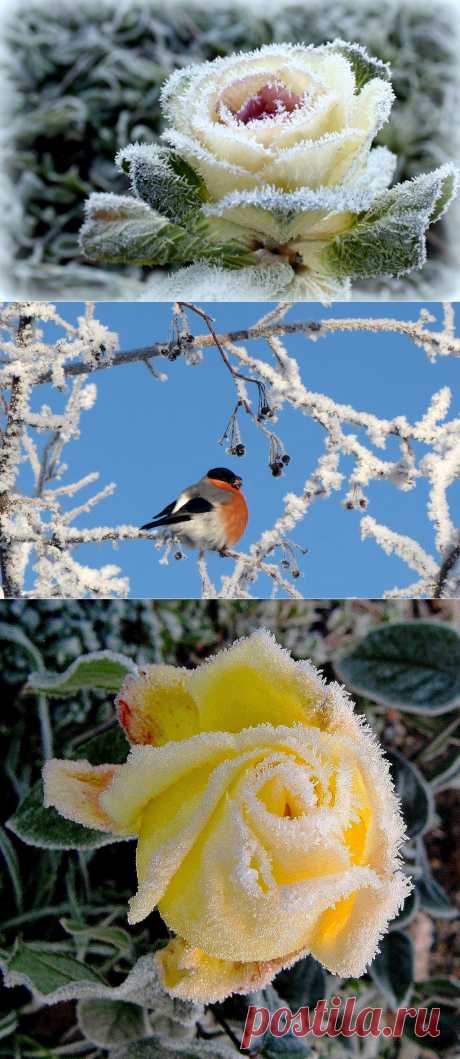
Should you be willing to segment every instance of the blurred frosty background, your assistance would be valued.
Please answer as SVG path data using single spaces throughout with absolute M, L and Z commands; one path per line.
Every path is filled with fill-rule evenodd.
M 296 4 L 280 0 L 199 0 L 164 4 L 159 0 L 64 0 L 3 0 L 0 33 L 2 78 L 0 140 L 6 174 L 1 192 L 0 268 L 3 273 L 1 297 L 135 298 L 139 293 L 143 270 L 130 266 L 103 269 L 89 265 L 79 254 L 77 234 L 82 221 L 82 203 L 91 190 L 125 192 L 126 182 L 112 164 L 117 150 L 132 141 L 155 142 L 160 132 L 159 94 L 162 83 L 176 67 L 277 41 L 321 43 L 339 37 L 365 45 L 370 53 L 391 64 L 397 99 L 389 122 L 377 139 L 399 155 L 398 181 L 459 157 L 458 106 L 460 102 L 456 0 L 305 0 Z M 357 292 L 355 297 L 374 298 L 460 297 L 460 262 L 452 245 L 457 218 L 454 207 L 429 233 L 429 259 L 421 274 Z

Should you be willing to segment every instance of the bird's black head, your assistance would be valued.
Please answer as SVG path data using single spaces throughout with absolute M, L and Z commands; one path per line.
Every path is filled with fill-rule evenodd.
M 210 479 L 228 484 L 236 488 L 240 488 L 242 484 L 242 480 L 241 477 L 230 470 L 222 467 L 210 469 L 207 473 L 207 477 Z

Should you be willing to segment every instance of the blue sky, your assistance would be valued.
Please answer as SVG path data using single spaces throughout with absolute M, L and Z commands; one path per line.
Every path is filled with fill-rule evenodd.
M 242 475 L 251 518 L 240 547 L 246 550 L 281 513 L 283 497 L 290 490 L 299 491 L 322 449 L 323 428 L 289 409 L 282 412 L 275 428 L 293 459 L 282 479 L 273 478 L 268 468 L 266 442 L 249 420 L 241 419 L 247 455 L 241 459 L 228 456 L 218 442 L 234 404 L 233 383 L 214 349 L 209 347 L 200 366 L 188 368 L 182 360 L 160 366 L 168 373 L 168 383 L 157 383 L 140 363 L 109 370 L 93 375 L 99 391 L 95 408 L 82 414 L 82 437 L 65 448 L 69 481 L 100 470 L 100 486 L 116 480 L 117 492 L 76 523 L 83 526 L 145 523 L 187 484 L 198 479 L 210 466 L 222 465 L 234 468 Z M 423 414 L 434 391 L 448 384 L 455 394 L 450 414 L 460 414 L 458 359 L 441 358 L 434 364 L 408 339 L 399 335 L 359 333 L 333 335 L 312 343 L 299 334 L 286 340 L 289 350 L 298 355 L 304 381 L 310 389 L 326 393 L 334 399 L 388 418 L 403 413 L 412 421 Z M 326 501 L 317 501 L 291 536 L 310 552 L 300 560 L 303 576 L 295 585 L 306 598 L 376 597 L 395 585 L 406 585 L 416 578 L 398 558 L 385 556 L 374 541 L 360 542 L 358 511 L 345 511 L 340 502 L 345 490 Z M 193 597 L 201 594 L 194 553 L 185 561 L 159 566 L 159 554 L 149 542 L 126 542 L 114 550 L 111 545 L 86 545 L 73 554 L 89 566 L 116 562 L 131 579 L 131 596 L 159 598 Z M 434 555 L 433 530 L 426 517 L 427 484 L 423 481 L 412 491 L 404 494 L 387 483 L 375 483 L 368 489 L 370 516 L 396 530 L 414 536 Z M 97 303 L 95 316 L 119 334 L 121 350 L 168 340 L 171 317 L 170 303 Z M 294 305 L 287 320 L 360 316 L 417 318 L 420 305 L 411 303 L 350 303 L 325 308 L 319 304 Z M 256 321 L 270 306 L 251 303 L 202 305 L 214 318 L 217 331 L 248 326 Z M 217 578 L 232 567 L 232 561 L 210 556 L 209 573 Z M 60 303 L 59 312 L 72 321 L 83 311 L 82 303 Z M 254 592 L 269 596 L 271 584 L 261 577 Z M 44 386 L 39 397 L 56 408 L 56 396 Z M 451 507 L 459 506 L 460 484 L 450 490 Z M 204 325 L 198 320 L 191 322 L 194 334 L 203 333 Z M 263 344 L 251 344 L 252 350 L 268 355 Z M 428 308 L 440 319 L 441 307 L 431 303 Z M 346 458 L 341 469 L 352 466 Z

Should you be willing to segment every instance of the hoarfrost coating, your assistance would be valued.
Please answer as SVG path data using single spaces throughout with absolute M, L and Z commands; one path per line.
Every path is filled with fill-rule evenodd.
M 45 807 L 53 806 L 66 819 L 118 836 L 137 837 L 137 891 L 129 901 L 128 923 L 137 925 L 156 908 L 174 935 L 155 957 L 165 990 L 181 999 L 213 1004 L 234 993 L 248 993 L 267 985 L 278 971 L 310 953 L 334 974 L 360 977 L 371 962 L 388 927 L 413 887 L 404 872 L 400 852 L 406 833 L 389 768 L 377 740 L 364 719 L 357 716 L 346 690 L 336 682 L 328 684 L 309 661 L 295 662 L 266 630 L 258 630 L 192 671 L 168 665 L 149 665 L 125 677 L 116 700 L 119 721 L 132 747 L 128 758 L 123 764 L 49 759 L 43 769 Z
M 434 392 L 421 417 L 413 423 L 402 411 L 389 420 L 309 389 L 302 379 L 300 356 L 289 351 L 288 337 L 296 334 L 314 342 L 336 332 L 403 333 L 431 358 L 460 356 L 452 306 L 444 305 L 444 318 L 438 329 L 430 312 L 423 308 L 418 320 L 360 318 L 287 321 L 288 304 L 280 304 L 243 332 L 245 346 L 238 331 L 217 336 L 232 368 L 237 413 L 273 445 L 274 434 L 253 410 L 250 383 L 265 387 L 272 414 L 270 425 L 287 407 L 321 427 L 324 445 L 315 466 L 306 468 L 303 488 L 287 492 L 271 523 L 244 553 L 232 552 L 233 566 L 216 587 L 209 576 L 204 555 L 198 559 L 203 596 L 228 598 L 250 597 L 259 578 L 269 579 L 273 593 L 302 599 L 297 580 L 302 551 L 290 537 L 318 499 L 327 500 L 345 489 L 343 507 L 361 512 L 361 539 L 372 539 L 388 554 L 395 552 L 419 578 L 412 584 L 388 589 L 389 596 L 456 596 L 460 587 L 460 529 L 449 500 L 449 489 L 460 476 L 460 418 L 449 414 L 452 393 L 447 385 Z M 152 540 L 164 564 L 176 547 L 174 538 L 141 531 L 129 524 L 85 526 L 84 517 L 113 494 L 116 483 L 107 481 L 84 500 L 79 495 L 98 482 L 99 472 L 93 468 L 73 479 L 63 457 L 65 444 L 79 439 L 85 412 L 95 405 L 97 373 L 144 362 L 157 381 L 167 376 L 154 370 L 152 362 L 182 355 L 200 371 L 205 371 L 209 347 L 216 348 L 212 333 L 190 337 L 190 313 L 182 306 L 173 306 L 172 321 L 179 334 L 178 342 L 119 352 L 118 336 L 96 320 L 92 303 L 74 325 L 65 320 L 52 304 L 32 302 L 3 306 L 0 315 L 3 355 L 0 365 L 1 410 L 4 427 L 0 447 L 0 568 L 4 596 L 127 596 L 129 580 L 119 567 L 106 562 L 96 569 L 78 560 L 74 550 L 91 543 Z M 400 530 L 393 510 L 385 526 L 367 511 L 369 485 L 380 480 L 406 493 L 424 482 L 428 484 L 427 519 L 433 530 L 433 550 Z M 66 407 L 58 412 L 38 400 L 42 384 L 50 383 L 61 406 L 64 392 Z M 44 340 L 42 325 L 52 323 L 60 333 L 56 340 Z M 33 483 L 27 491 L 20 491 L 18 477 L 26 467 Z M 252 353 L 253 343 L 264 341 L 270 360 Z M 398 445 L 400 453 L 389 458 L 389 443 Z
M 81 237 L 82 250 L 89 260 L 157 266 L 146 295 L 154 300 L 178 298 L 234 299 L 257 294 L 259 298 L 327 300 L 348 297 L 353 280 L 402 277 L 422 267 L 426 260 L 426 233 L 430 225 L 441 218 L 457 193 L 458 171 L 450 162 L 390 188 L 399 159 L 385 146 L 373 146 L 375 138 L 388 119 L 394 98 L 388 65 L 370 56 L 362 46 L 338 39 L 320 46 L 279 42 L 176 70 L 164 85 L 161 100 L 166 127 L 160 144 L 133 143 L 117 152 L 116 166 L 130 178 L 132 197 L 97 192 L 88 199 Z

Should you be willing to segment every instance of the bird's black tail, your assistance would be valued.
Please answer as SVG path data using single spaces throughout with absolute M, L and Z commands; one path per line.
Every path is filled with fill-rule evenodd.
M 164 526 L 175 525 L 190 521 L 190 515 L 180 514 L 182 515 L 176 514 L 178 515 L 173 515 L 160 519 L 153 520 L 153 521 L 140 527 L 141 530 L 146 530 L 158 528 Z

